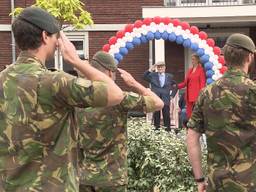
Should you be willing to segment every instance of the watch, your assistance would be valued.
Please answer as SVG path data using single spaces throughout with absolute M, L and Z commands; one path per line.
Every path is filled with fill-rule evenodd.
M 193 179 L 198 183 L 201 183 L 205 181 L 205 178 L 203 177 L 199 177 L 201 178 L 197 178 Z

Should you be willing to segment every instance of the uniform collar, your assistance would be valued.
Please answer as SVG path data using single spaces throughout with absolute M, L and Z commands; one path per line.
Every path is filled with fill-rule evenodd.
M 33 63 L 41 66 L 41 67 L 46 69 L 46 67 L 44 63 L 43 64 L 39 58 L 38 60 L 38 58 L 27 51 L 21 51 L 18 57 L 16 62 L 14 63 L 17 64 L 26 64 Z
M 243 76 L 247 78 L 249 78 L 249 75 L 242 70 L 242 69 L 231 67 L 229 67 L 228 70 L 224 75 L 224 77 L 233 76 Z

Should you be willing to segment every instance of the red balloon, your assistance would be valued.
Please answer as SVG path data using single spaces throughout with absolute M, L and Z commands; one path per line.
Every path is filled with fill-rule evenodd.
M 186 22 L 182 22 L 181 25 L 183 30 L 189 29 L 190 27 L 189 23 Z
M 113 36 L 109 39 L 109 44 L 112 45 L 116 43 L 117 41 L 117 37 Z
M 172 22 L 174 26 L 176 26 L 180 25 L 180 20 L 178 19 L 173 19 Z
M 133 26 L 134 28 L 133 24 L 127 24 L 125 27 L 125 32 L 132 32 L 133 30 Z
M 221 70 L 220 68 L 220 73 L 223 74 L 227 71 L 228 68 L 226 66 L 222 66 Z
M 206 40 L 208 45 L 212 47 L 214 47 L 215 43 L 214 39 L 210 38 L 209 38 Z
M 116 36 L 117 38 L 121 38 L 124 37 L 125 33 L 123 30 L 119 30 L 121 31 L 117 31 Z
M 220 64 L 221 63 L 223 66 L 225 64 L 225 60 L 223 56 L 219 56 L 218 60 Z
M 165 25 L 169 25 L 167 24 L 171 23 L 171 18 L 170 17 L 166 17 L 162 19 L 162 20 Z
M 213 49 L 214 54 L 216 55 L 220 55 L 221 53 L 221 49 L 219 47 L 215 46 Z
M 191 26 L 190 30 L 192 34 L 198 34 L 199 33 L 199 29 L 195 26 Z
M 143 22 L 141 20 L 137 20 L 136 22 L 135 20 L 134 27 L 139 28 L 143 25 Z
M 150 18 L 146 18 L 143 20 L 143 24 L 148 25 L 150 25 L 152 21 L 152 19 Z
M 157 24 L 161 23 L 162 19 L 161 17 L 157 16 L 153 18 L 153 21 Z
M 207 39 L 208 35 L 203 31 L 200 31 L 199 33 L 199 37 L 203 40 Z
M 109 44 L 105 44 L 102 49 L 103 51 L 108 52 L 110 49 L 110 45 Z

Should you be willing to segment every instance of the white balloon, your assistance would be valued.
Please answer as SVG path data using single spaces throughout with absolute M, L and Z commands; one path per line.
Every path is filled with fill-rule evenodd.
M 159 32 L 162 33 L 165 31 L 164 27 L 163 26 L 159 26 Z
M 184 39 L 188 39 L 188 35 L 185 33 L 183 34 L 182 35 Z
M 212 77 L 213 80 L 217 80 L 219 78 L 214 74 Z
M 137 32 L 136 34 L 135 32 L 135 37 L 140 38 L 141 37 L 141 33 Z
M 177 26 L 177 29 L 182 30 L 182 28 L 179 24 L 179 26 Z
M 222 64 L 220 63 L 217 64 L 218 69 L 221 69 L 222 68 Z
M 173 32 L 173 28 L 169 28 L 166 30 L 168 33 L 172 33 Z
M 147 25 L 144 24 L 140 27 L 144 30 L 146 30 L 147 29 Z
M 110 49 L 108 53 L 110 53 L 112 55 L 113 54 L 114 56 L 114 50 L 112 49 Z
M 116 47 L 113 49 L 114 53 L 119 53 L 119 48 L 121 47 Z
M 198 36 L 200 35 L 196 34 L 193 36 L 197 39 L 200 37 Z
M 151 27 L 151 32 L 155 33 L 157 31 L 156 27 Z
M 138 28 L 133 28 L 133 32 L 136 32 L 134 33 L 138 32 Z
M 143 30 L 142 33 L 144 35 L 145 35 L 149 32 L 147 30 Z
M 110 49 L 113 49 L 114 47 L 113 43 L 110 47 Z
M 168 26 L 168 28 L 173 28 L 175 26 L 171 23 L 169 23 Z
M 155 27 L 157 24 L 155 22 L 151 22 L 150 25 L 150 27 Z
M 213 63 L 214 62 L 214 58 L 210 57 L 209 60 L 209 61 Z M 206 51 L 205 53 L 207 54 Z
M 214 71 L 218 70 L 216 65 L 213 65 L 212 70 Z
M 135 32 L 131 32 L 130 36 L 131 34 L 131 37 L 135 38 L 133 37 L 136 37 L 136 33 Z
M 120 42 L 120 46 L 123 47 L 127 46 L 126 45 L 125 41 L 121 41 L 123 42 Z
M 133 37 L 132 36 L 128 36 L 127 39 L 128 42 L 132 42 L 133 41 Z
M 159 25 L 160 27 L 164 27 L 165 25 L 165 24 L 161 22 Z
M 126 32 L 125 35 L 125 37 L 129 37 L 130 36 L 130 32 Z
M 119 49 L 121 46 L 122 45 L 118 42 L 114 45 L 116 46 L 114 47 Z

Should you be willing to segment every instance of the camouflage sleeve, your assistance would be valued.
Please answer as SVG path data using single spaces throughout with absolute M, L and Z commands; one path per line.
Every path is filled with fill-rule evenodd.
M 86 107 L 90 106 L 95 107 L 102 107 L 107 105 L 108 98 L 107 97 L 107 87 L 105 83 L 104 82 L 100 82 L 94 81 L 94 82 L 81 78 L 77 78 L 68 74 L 58 72 L 61 74 L 58 74 L 55 78 L 53 85 L 53 89 L 55 93 L 57 100 L 60 102 L 70 106 L 82 107 Z
M 205 96 L 203 91 L 202 90 L 193 109 L 193 112 L 191 117 L 188 122 L 187 127 L 192 129 L 200 133 L 204 133 L 205 131 L 204 126 L 203 109 L 203 101 Z
M 133 110 L 133 111 L 150 112 L 155 111 L 155 107 L 156 109 L 153 99 L 149 96 L 142 96 L 136 93 L 130 92 L 124 92 L 125 96 L 123 100 L 120 104 L 124 111 L 128 111 Z

